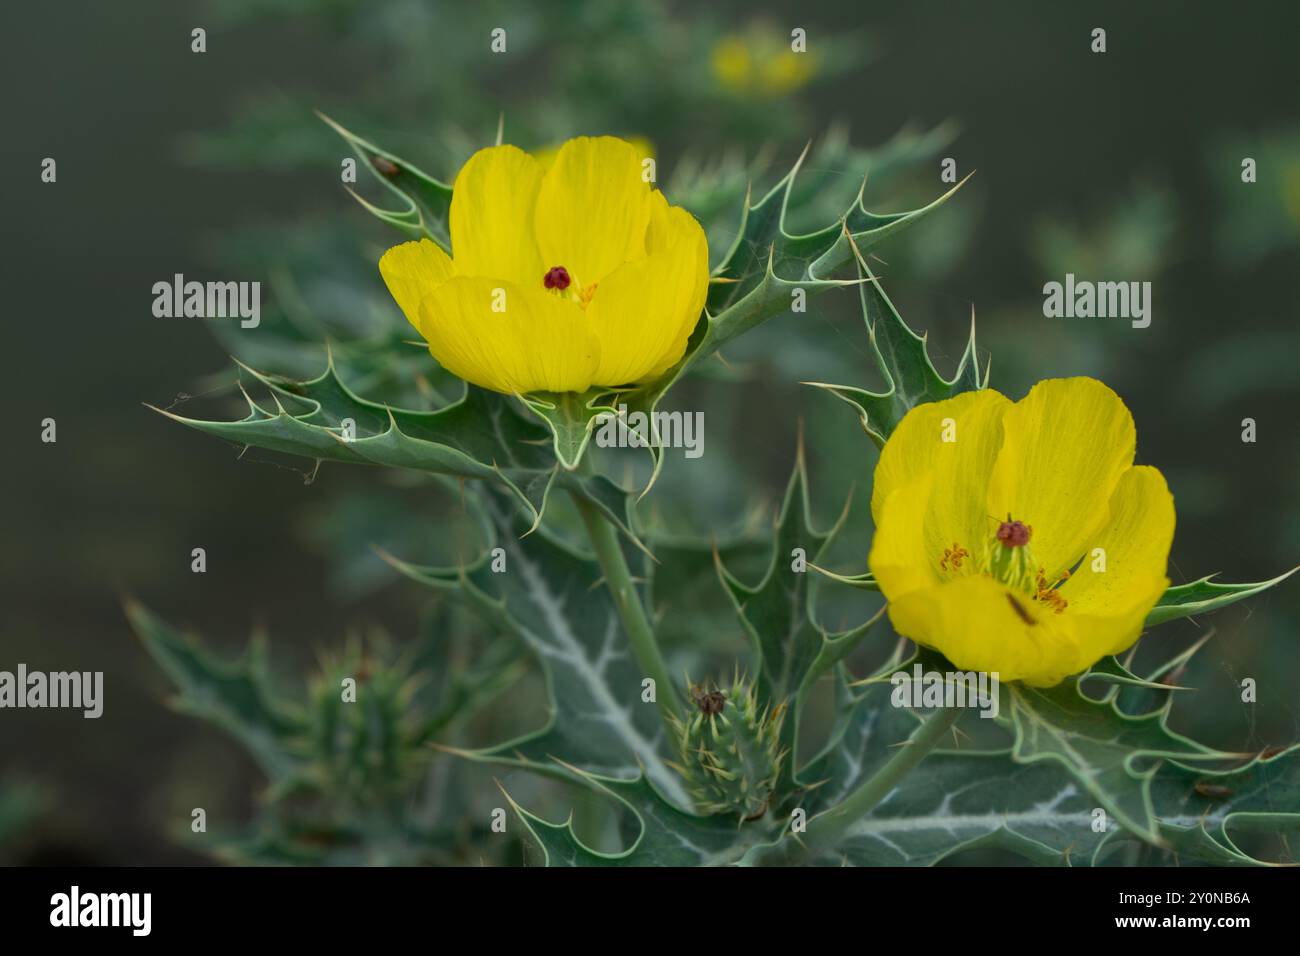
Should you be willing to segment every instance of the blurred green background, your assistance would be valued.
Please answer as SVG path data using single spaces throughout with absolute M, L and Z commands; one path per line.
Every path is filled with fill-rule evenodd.
M 1300 325 L 1300 126 L 1293 49 L 1300 7 L 1252 2 L 1204 17 L 1181 2 L 1092 3 L 1087 10 L 1031 2 L 761 3 L 436 3 L 411 0 L 218 0 L 113 6 L 76 1 L 12 9 L 3 60 L 6 124 L 3 140 L 7 306 L 4 615 L 0 668 L 104 670 L 107 702 L 97 722 L 70 711 L 0 711 L 0 860 L 9 863 L 188 863 L 207 859 L 177 842 L 194 806 L 236 823 L 252 816 L 261 779 L 244 751 L 215 728 L 167 709 L 170 686 L 126 625 L 120 600 L 131 594 L 234 654 L 259 625 L 289 686 L 352 633 L 413 634 L 424 597 L 391 577 L 370 544 L 414 558 L 437 553 L 448 501 L 374 471 L 325 466 L 310 484 L 293 462 L 267 463 L 170 424 L 141 405 L 171 406 L 185 395 L 229 395 L 232 351 L 260 367 L 309 374 L 324 357 L 301 343 L 405 334 L 373 263 L 395 239 L 339 188 L 344 144 L 311 113 L 316 108 L 448 181 L 471 151 L 492 141 L 503 116 L 507 140 L 534 149 L 582 132 L 645 137 L 653 146 L 669 199 L 708 202 L 716 261 L 748 181 L 770 186 L 812 138 L 806 181 L 819 183 L 803 228 L 826 225 L 849 203 L 869 165 L 868 208 L 899 211 L 939 194 L 942 157 L 977 175 L 943 210 L 879 252 L 885 287 L 946 375 L 964 346 L 972 308 L 992 386 L 1017 398 L 1039 377 L 1088 373 L 1116 388 L 1138 420 L 1139 460 L 1165 472 L 1179 507 L 1170 577 L 1261 580 L 1294 565 L 1300 555 Z M 664 527 L 731 532 L 769 510 L 783 488 L 803 420 L 817 513 L 829 522 L 852 485 L 859 489 L 842 566 L 861 568 L 871 533 L 864 503 L 875 453 L 849 409 L 800 380 L 879 386 L 854 294 L 814 299 L 807 314 L 781 317 L 727 353 L 728 369 L 673 392 L 670 407 L 706 410 L 706 454 L 698 464 L 675 457 L 645 507 Z M 1174 726 L 1222 748 L 1256 748 L 1300 737 L 1300 588 L 1290 584 L 1214 617 L 1215 636 L 1185 681 L 1202 689 L 1176 712 Z M 255 331 L 151 315 L 152 285 L 175 274 L 263 281 L 265 320 Z M 1041 287 L 1064 276 L 1153 282 L 1153 325 L 1142 331 L 1116 320 L 1043 318 Z M 536 725 L 540 691 L 532 674 L 465 734 L 482 745 Z M 349 356 L 380 395 L 409 396 L 428 359 L 408 348 L 395 372 L 384 356 Z M 499 804 L 487 769 L 459 769 L 462 790 Z M 1144 642 L 1181 647 L 1206 629 L 1181 621 Z M 808 61 L 783 55 L 792 28 L 807 30 Z M 683 612 L 679 645 L 716 624 Z M 1260 680 L 1259 704 L 1239 703 L 1237 680 Z M 720 621 L 718 656 L 738 645 L 738 627 Z M 488 32 L 507 28 L 508 54 L 488 53 Z M 190 573 L 191 548 L 207 548 L 208 572 Z M 58 444 L 39 442 L 43 418 L 58 420 Z M 1241 158 L 1257 159 L 1258 183 L 1241 183 Z M 58 183 L 40 183 L 40 161 L 57 159 Z M 1107 29 L 1108 52 L 1089 52 L 1092 28 Z M 192 28 L 207 29 L 207 53 L 190 52 Z M 1244 417 L 1258 421 L 1258 443 L 1241 443 Z

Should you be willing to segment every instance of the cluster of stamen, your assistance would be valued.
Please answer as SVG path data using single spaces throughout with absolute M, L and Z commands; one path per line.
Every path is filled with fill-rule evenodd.
M 953 570 L 961 569 L 963 559 L 969 556 L 969 552 L 963 548 L 955 541 L 951 548 L 946 548 L 944 551 L 940 561 L 939 566 L 942 571 L 947 571 L 950 563 Z
M 1018 520 L 1013 520 L 1009 514 L 1006 521 L 1000 523 L 991 540 L 987 540 L 982 559 L 975 562 L 975 570 L 1029 596 L 1034 600 L 1047 605 L 1059 614 L 1068 607 L 1068 601 L 1059 593 L 1058 586 L 1070 578 L 1070 572 L 1066 570 L 1058 581 L 1052 582 L 1047 579 L 1045 569 L 1038 566 L 1036 573 L 1030 571 L 1034 566 L 1029 546 L 1033 532 L 1032 526 Z M 939 560 L 939 570 L 946 573 L 963 571 L 963 561 L 972 555 L 955 540 L 951 547 L 944 548 Z
M 1048 582 L 1045 576 L 1045 569 L 1039 568 L 1037 574 L 1035 585 L 1036 590 L 1035 599 L 1052 607 L 1057 614 L 1062 613 L 1068 606 L 1068 601 L 1060 593 L 1056 586 Z M 1070 573 L 1067 569 L 1063 574 L 1059 583 L 1063 583 L 1071 577 Z

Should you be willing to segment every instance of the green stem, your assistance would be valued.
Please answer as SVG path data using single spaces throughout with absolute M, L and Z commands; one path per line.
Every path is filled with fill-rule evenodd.
M 890 760 L 839 804 L 809 820 L 807 831 L 801 838 L 802 846 L 793 839 L 784 839 L 757 861 L 765 864 L 794 862 L 812 852 L 834 848 L 853 824 L 872 810 L 937 746 L 961 715 L 962 708 L 951 707 L 939 709 L 929 716 Z
M 657 705 L 671 739 L 676 735 L 672 718 L 679 717 L 677 695 L 665 662 L 631 576 L 615 526 L 589 501 L 575 492 L 572 497 L 586 529 L 590 542 L 603 571 L 606 583 L 643 674 L 654 680 Z

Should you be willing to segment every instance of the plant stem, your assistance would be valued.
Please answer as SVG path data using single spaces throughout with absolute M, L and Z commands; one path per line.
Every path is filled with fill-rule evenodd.
M 937 710 L 926 719 L 894 756 L 839 804 L 809 820 L 807 832 L 801 838 L 801 842 L 787 837 L 754 862 L 765 864 L 794 863 L 811 852 L 833 848 L 851 826 L 877 806 L 937 745 L 961 716 L 962 708 L 949 707 Z
M 936 711 L 927 718 L 889 761 L 838 805 L 810 820 L 806 843 L 815 848 L 825 847 L 838 841 L 848 827 L 876 807 L 912 769 L 916 767 L 943 738 L 963 712 L 960 707 L 946 707 Z
M 614 525 L 589 501 L 580 495 L 572 494 L 573 499 L 587 532 L 590 542 L 603 571 L 606 583 L 643 675 L 654 680 L 656 701 L 671 740 L 676 733 L 672 719 L 679 716 L 677 693 L 634 584 Z

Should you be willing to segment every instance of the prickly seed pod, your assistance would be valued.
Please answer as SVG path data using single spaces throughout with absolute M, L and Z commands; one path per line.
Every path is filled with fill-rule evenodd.
M 780 729 L 785 706 L 760 708 L 753 685 L 738 676 L 727 689 L 690 684 L 691 714 L 678 724 L 680 763 L 676 768 L 682 773 L 698 809 L 706 814 L 735 814 L 743 820 L 756 819 L 768 812 L 784 755 L 780 745 Z

